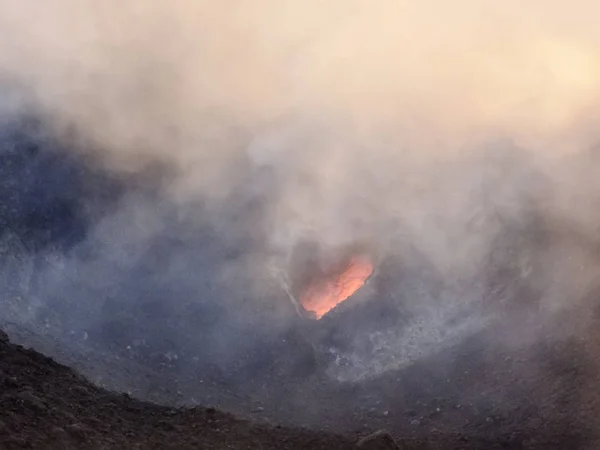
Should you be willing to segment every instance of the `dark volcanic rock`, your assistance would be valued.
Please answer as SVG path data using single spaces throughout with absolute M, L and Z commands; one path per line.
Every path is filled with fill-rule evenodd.
M 212 409 L 198 408 L 179 410 L 136 401 L 129 397 L 111 393 L 95 387 L 69 369 L 36 352 L 9 343 L 4 333 L 0 331 L 0 368 L 0 377 L 14 382 L 3 383 L 0 392 L 0 450 L 20 449 L 61 450 L 88 448 L 107 449 L 140 448 L 183 449 L 238 449 L 259 448 L 265 450 L 275 449 L 350 450 L 356 447 L 347 439 L 331 434 L 249 423 Z

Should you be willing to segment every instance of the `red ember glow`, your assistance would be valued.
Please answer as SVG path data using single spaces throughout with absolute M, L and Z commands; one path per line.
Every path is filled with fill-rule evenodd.
M 336 306 L 344 301 L 354 294 L 361 287 L 362 287 L 373 271 L 373 265 L 369 259 L 364 257 L 352 257 L 342 271 L 327 279 L 318 281 L 313 283 L 308 287 L 300 298 L 300 302 L 305 309 L 315 313 L 317 319 L 321 318 Z

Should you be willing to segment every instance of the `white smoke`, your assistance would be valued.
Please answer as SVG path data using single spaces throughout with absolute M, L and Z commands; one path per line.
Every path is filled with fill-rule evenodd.
M 102 164 L 122 173 L 136 172 L 155 160 L 170 164 L 178 175 L 164 193 L 183 204 L 200 198 L 211 212 L 243 185 L 247 197 L 269 197 L 265 221 L 271 250 L 287 254 L 297 241 L 311 235 L 330 247 L 364 238 L 385 249 L 391 235 L 402 234 L 424 252 L 447 278 L 464 280 L 478 273 L 505 226 L 497 217 L 517 223 L 530 212 L 529 195 L 546 218 L 592 238 L 599 218 L 594 205 L 599 186 L 592 166 L 566 166 L 567 156 L 589 150 L 599 140 L 600 32 L 595 22 L 600 6 L 591 0 L 503 1 L 375 1 L 342 0 L 281 2 L 276 0 L 188 1 L 94 0 L 0 0 L 0 25 L 6 37 L 0 44 L 0 72 L 4 80 L 34 99 L 60 136 L 79 139 Z M 576 302 L 569 293 L 579 285 L 584 292 L 598 274 L 589 255 L 573 250 L 564 261 L 562 249 L 552 248 L 537 279 L 552 281 L 546 285 L 549 304 L 566 305 Z M 507 168 L 487 157 L 487 152 L 504 153 L 514 151 Z M 546 176 L 548 189 L 538 188 L 536 175 Z M 101 224 L 97 233 L 115 234 L 110 224 Z M 122 234 L 121 240 L 139 242 L 140 237 Z M 129 222 L 129 216 L 115 219 L 114 227 Z M 493 150 L 498 139 L 513 143 Z M 223 229 L 238 227 L 231 218 Z

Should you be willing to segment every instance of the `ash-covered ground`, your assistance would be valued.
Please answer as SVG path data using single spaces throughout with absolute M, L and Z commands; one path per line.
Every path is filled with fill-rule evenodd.
M 595 271 L 598 261 L 598 241 L 568 222 L 546 214 L 537 192 L 547 192 L 547 181 L 534 171 L 524 174 L 521 154 L 509 146 L 501 149 L 502 159 L 489 158 L 495 174 L 486 178 L 478 195 L 495 203 L 502 187 L 526 178 L 530 183 L 518 200 L 518 211 L 496 203 L 472 220 L 472 233 L 494 228 L 493 241 L 469 277 L 450 277 L 437 266 L 403 223 L 387 223 L 361 243 L 376 255 L 376 270 L 366 286 L 319 322 L 299 316 L 277 276 L 263 262 L 269 260 L 267 213 L 269 195 L 253 196 L 246 187 L 269 173 L 256 173 L 242 162 L 235 170 L 238 183 L 218 205 L 188 198 L 182 204 L 165 194 L 170 182 L 170 167 L 156 166 L 124 177 L 52 136 L 38 119 L 18 118 L 3 123 L 0 145 L 1 306 L 0 325 L 15 343 L 27 345 L 79 371 L 95 384 L 146 401 L 173 406 L 209 406 L 255 420 L 343 433 L 350 439 L 384 427 L 411 448 L 597 448 L 600 395 Z M 549 261 L 561 270 L 548 270 Z
M 140 402 L 128 396 L 108 392 L 93 385 L 71 370 L 36 352 L 11 344 L 4 333 L 0 333 L 0 381 L 2 388 L 0 418 L 0 449 L 108 449 L 135 448 L 212 449 L 216 448 L 239 449 L 255 448 L 268 449 L 357 449 L 349 439 L 328 433 L 255 424 L 240 420 L 210 408 L 194 408 L 183 410 Z

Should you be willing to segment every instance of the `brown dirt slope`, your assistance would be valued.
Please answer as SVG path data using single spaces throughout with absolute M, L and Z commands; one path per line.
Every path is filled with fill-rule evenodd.
M 259 449 L 263 450 L 280 449 L 342 450 L 355 448 L 352 442 L 336 435 L 282 427 L 274 427 L 242 421 L 213 409 L 198 408 L 179 410 L 138 401 L 124 395 L 115 394 L 94 386 L 71 370 L 36 352 L 10 343 L 6 335 L 0 331 L 0 450 L 19 449 L 90 449 Z
M 320 411 L 315 402 L 278 402 L 296 406 L 295 415 L 311 410 L 315 417 L 322 417 L 321 428 L 339 430 L 340 434 L 289 427 L 243 420 L 211 408 L 177 409 L 141 401 L 97 387 L 72 370 L 35 351 L 10 343 L 6 334 L 0 331 L 0 450 L 23 449 L 86 449 L 195 449 L 228 449 L 289 450 L 354 449 L 358 438 L 380 428 L 386 428 L 403 439 L 398 442 L 402 450 L 431 449 L 597 449 L 600 441 L 592 430 L 596 428 L 597 377 L 588 379 L 568 369 L 564 376 L 570 383 L 559 383 L 560 377 L 549 377 L 544 383 L 539 380 L 520 389 L 523 398 L 537 398 L 537 408 L 523 408 L 520 403 L 508 408 L 505 415 L 488 411 L 467 411 L 467 406 L 456 411 L 457 417 L 439 412 L 429 419 L 417 416 L 419 422 L 432 421 L 423 431 L 409 430 L 394 424 L 393 413 L 375 421 L 351 406 L 359 401 L 360 392 L 354 392 L 346 404 L 319 392 L 334 410 Z M 391 394 L 398 391 L 395 376 L 389 383 L 384 379 L 377 380 L 377 389 L 363 384 L 362 389 L 376 397 L 380 389 L 381 398 L 398 405 L 399 413 L 411 416 L 407 402 Z M 414 383 L 405 384 L 405 396 L 411 393 L 425 402 L 425 391 L 434 397 L 441 382 L 429 384 L 423 372 L 419 372 L 424 392 Z M 468 366 L 486 389 L 485 376 L 469 356 Z M 327 427 L 327 421 L 341 420 L 339 410 L 354 417 L 359 422 L 342 420 L 338 427 Z M 277 402 L 274 398 L 261 414 L 272 412 L 283 421 L 285 414 L 274 407 Z M 457 389 L 464 392 L 468 385 L 476 386 L 475 379 L 469 376 L 464 385 L 459 383 Z M 358 434 L 350 432 L 363 422 L 369 425 Z M 562 349 L 559 353 L 577 359 L 577 355 L 571 350 Z M 539 392 L 534 389 L 536 385 L 547 386 Z M 373 450 L 380 447 L 374 446 L 362 450 Z M 519 378 L 518 370 L 511 375 Z M 557 399 L 556 392 L 562 393 Z

